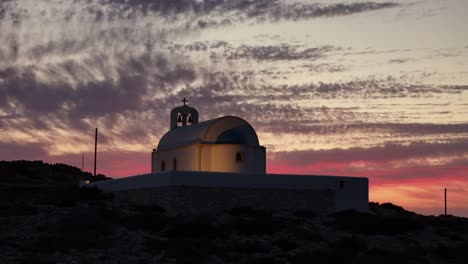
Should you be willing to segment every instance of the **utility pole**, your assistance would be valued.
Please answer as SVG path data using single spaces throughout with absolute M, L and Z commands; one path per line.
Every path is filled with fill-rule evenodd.
M 82 155 L 81 170 L 83 173 L 84 169 L 84 152 Z
M 444 191 L 444 197 L 445 211 L 445 215 L 447 215 L 447 188 L 445 188 Z
M 97 140 L 98 128 L 96 128 L 95 131 L 95 144 L 94 159 L 94 176 L 96 176 L 96 171 L 97 155 Z

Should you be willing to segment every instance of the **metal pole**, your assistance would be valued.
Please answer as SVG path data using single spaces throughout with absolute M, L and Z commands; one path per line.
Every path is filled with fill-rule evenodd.
M 447 190 L 445 187 L 444 192 L 444 197 L 445 211 L 445 215 L 447 215 Z
M 82 155 L 81 171 L 83 172 L 84 170 L 84 152 Z
M 96 176 L 96 171 L 97 155 L 97 140 L 98 128 L 96 128 L 95 131 L 95 145 L 94 160 L 94 176 Z

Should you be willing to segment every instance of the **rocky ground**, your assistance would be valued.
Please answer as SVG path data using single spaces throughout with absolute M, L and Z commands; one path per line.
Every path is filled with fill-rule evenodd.
M 451 216 L 421 216 L 394 205 L 371 203 L 369 213 L 349 211 L 326 215 L 318 215 L 312 211 L 297 211 L 293 213 L 272 212 L 250 208 L 227 208 L 223 214 L 215 215 L 208 214 L 185 216 L 168 215 L 158 206 L 141 206 L 129 204 L 117 204 L 111 196 L 92 189 L 79 189 L 76 183 L 78 179 L 88 177 L 75 168 L 64 165 L 60 169 L 41 163 L 30 165 L 0 162 L 0 263 L 270 263 L 468 263 L 468 219 Z

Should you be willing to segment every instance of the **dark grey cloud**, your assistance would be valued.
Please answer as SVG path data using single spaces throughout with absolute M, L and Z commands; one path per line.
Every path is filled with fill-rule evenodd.
M 464 134 L 468 133 L 468 123 L 454 124 L 443 124 L 421 123 L 391 123 L 387 124 L 366 124 L 366 128 L 371 130 L 374 129 L 378 130 L 382 130 L 386 129 L 398 133 L 406 135 L 417 135 L 444 134 Z
M 282 118 L 282 111 L 289 111 L 292 118 L 288 120 L 268 120 L 263 119 L 259 123 L 264 131 L 289 133 L 294 134 L 305 134 L 313 136 L 320 135 L 327 135 L 331 133 L 344 135 L 349 134 L 362 134 L 389 135 L 412 138 L 417 138 L 425 136 L 461 135 L 459 136 L 468 135 L 468 123 L 459 124 L 405 123 L 373 123 L 369 122 L 361 123 L 353 123 L 355 121 L 362 119 L 362 115 L 353 111 L 361 109 L 347 108 L 334 108 L 316 107 L 318 108 L 282 109 L 279 113 Z
M 401 4 L 390 2 L 381 3 L 373 2 L 341 3 L 322 4 L 314 3 L 290 3 L 279 0 L 167 0 L 100 0 L 93 3 L 86 1 L 75 1 L 70 3 L 81 6 L 79 13 L 73 9 L 66 10 L 54 9 L 44 9 L 39 11 L 42 16 L 62 16 L 66 20 L 70 20 L 77 16 L 85 16 L 95 22 L 111 21 L 118 19 L 133 20 L 142 15 L 156 15 L 165 19 L 167 23 L 182 22 L 184 28 L 192 30 L 218 26 L 231 25 L 236 23 L 249 22 L 259 23 L 268 22 L 276 22 L 280 20 L 292 20 L 292 21 L 322 17 L 349 15 L 363 12 L 396 7 Z M 16 1 L 1 1 L 0 6 L 0 21 L 7 20 L 14 25 L 19 25 L 25 20 L 31 18 L 31 13 Z M 71 4 L 67 1 L 60 1 L 55 4 Z M 42 5 L 35 8 L 43 8 Z
M 248 97 L 252 100 L 258 99 L 259 102 L 268 100 L 274 102 L 280 100 L 310 99 L 355 98 L 363 99 L 390 98 L 406 98 L 429 97 L 435 94 L 447 93 L 448 94 L 459 94 L 464 91 L 468 90 L 468 86 L 464 85 L 435 85 L 412 83 L 407 83 L 402 79 L 395 78 L 391 76 L 384 78 L 376 78 L 371 76 L 365 79 L 357 79 L 350 81 L 337 82 L 327 83 L 323 82 L 285 85 L 275 85 L 262 83 L 257 82 L 255 72 L 251 71 L 245 72 L 223 72 L 205 73 L 201 78 L 205 81 L 200 85 L 189 86 L 186 90 L 195 97 L 212 98 L 218 95 L 224 95 L 228 92 L 236 89 L 245 91 L 245 93 L 238 95 L 239 99 L 242 97 Z
M 391 8 L 399 6 L 399 4 L 391 2 L 378 3 L 374 2 L 359 2 L 355 3 L 344 3 L 332 4 L 324 6 L 320 6 L 312 4 L 296 3 L 285 7 L 285 10 L 283 10 L 283 18 L 294 20 L 310 18 L 324 16 L 328 16 L 347 15 L 369 11 L 387 8 Z
M 362 118 L 358 113 L 353 113 L 360 108 L 342 108 L 336 107 L 332 108 L 322 107 L 314 108 L 278 109 L 277 113 L 282 117 L 282 111 L 289 111 L 290 120 L 264 120 L 260 123 L 263 130 L 274 132 L 283 132 L 295 134 L 305 134 L 313 136 L 318 135 L 326 135 L 332 133 L 344 135 L 350 133 L 361 134 L 390 135 L 404 137 L 412 137 L 416 138 L 425 136 L 463 135 L 468 133 L 468 123 L 456 124 L 411 123 L 373 123 L 369 122 L 361 123 L 354 123 L 353 120 L 358 120 Z
M 389 63 L 394 64 L 402 64 L 411 60 L 412 59 L 406 58 L 401 58 L 399 59 L 392 59 L 388 61 Z
M 399 6 L 399 4 L 392 2 L 385 2 L 381 3 L 373 2 L 341 3 L 334 3 L 326 5 L 315 3 L 303 3 L 299 2 L 291 3 L 287 1 L 273 0 L 176 0 L 135 0 L 131 1 L 123 0 L 112 0 L 104 2 L 122 4 L 130 6 L 137 6 L 146 11 L 148 10 L 155 11 L 167 14 L 177 14 L 181 13 L 192 12 L 197 14 L 222 13 L 234 11 L 238 14 L 244 14 L 248 17 L 259 17 L 262 19 L 279 19 L 281 14 L 285 19 L 303 19 L 321 16 L 328 16 L 345 15 Z
M 344 48 L 330 45 L 319 45 L 315 47 L 311 47 L 300 44 L 296 44 L 280 43 L 272 45 L 245 45 L 235 46 L 225 41 L 197 41 L 189 44 L 180 44 L 168 42 L 166 48 L 172 53 L 180 53 L 189 56 L 194 56 L 207 57 L 214 63 L 220 63 L 241 62 L 248 61 L 252 63 L 275 62 L 294 62 L 298 65 L 288 67 L 288 70 L 281 69 L 275 70 L 270 66 L 259 70 L 257 74 L 265 75 L 271 79 L 277 79 L 286 78 L 286 73 L 307 74 L 314 72 L 342 72 L 348 69 L 345 66 L 325 61 Z
M 315 83 L 300 85 L 267 85 L 256 82 L 255 73 L 249 72 L 228 74 L 219 72 L 202 76 L 203 83 L 198 85 L 191 84 L 173 94 L 166 97 L 166 101 L 178 103 L 181 98 L 186 97 L 190 100 L 189 104 L 197 107 L 203 118 L 207 119 L 222 115 L 236 115 L 244 117 L 254 124 L 258 130 L 266 132 L 301 134 L 330 134 L 332 130 L 333 134 L 364 133 L 386 134 L 413 137 L 418 137 L 426 135 L 458 134 L 467 132 L 467 124 L 462 124 L 372 123 L 376 120 L 390 120 L 395 115 L 381 110 L 376 113 L 368 112 L 368 107 L 363 108 L 355 107 L 329 107 L 322 105 L 300 105 L 296 103 L 305 100 L 312 102 L 318 99 L 343 99 L 347 100 L 362 99 L 372 100 L 376 98 L 387 99 L 385 98 L 425 97 L 442 93 L 457 93 L 468 88 L 464 86 L 433 86 L 405 84 L 392 79 L 387 84 L 386 79 L 336 83 Z M 433 107 L 440 108 L 445 106 L 421 105 L 414 105 L 418 107 Z M 402 105 L 397 104 L 385 106 L 392 108 L 398 108 Z M 450 114 L 450 111 L 445 111 L 438 114 Z M 405 113 L 401 113 L 399 117 L 404 118 Z M 242 91 L 234 94 L 230 91 Z M 166 106 L 172 108 L 170 103 Z
M 198 53 L 204 54 L 208 53 L 211 60 L 218 62 L 229 60 L 245 60 L 268 61 L 294 61 L 305 60 L 310 61 L 325 57 L 334 52 L 342 50 L 342 48 L 329 45 L 325 45 L 314 47 L 307 47 L 303 45 L 295 44 L 281 43 L 273 45 L 246 45 L 234 46 L 224 41 L 220 41 L 202 42 L 198 41 L 186 45 L 169 43 L 167 47 L 171 52 Z M 313 67 L 310 64 L 306 66 Z
M 266 60 L 312 60 L 322 58 L 328 53 L 332 51 L 337 50 L 337 48 L 330 46 L 323 46 L 315 48 L 311 48 L 301 49 L 297 46 L 285 44 L 281 44 L 276 46 L 253 46 L 243 45 L 239 47 L 233 52 L 227 56 L 227 59 L 243 59 Z
M 122 18 L 131 19 L 138 14 L 133 12 L 135 9 L 144 14 L 155 13 L 165 17 L 168 22 L 177 20 L 181 18 L 186 19 L 185 27 L 193 29 L 195 28 L 202 29 L 209 27 L 220 26 L 252 21 L 257 23 L 270 22 L 276 22 L 282 20 L 291 20 L 293 21 L 323 17 L 349 15 L 364 12 L 400 6 L 400 4 L 392 2 L 385 2 L 381 3 L 373 2 L 342 3 L 320 4 L 316 3 L 284 2 L 280 0 L 205 0 L 201 1 L 193 0 L 137 0 L 131 1 L 121 0 L 101 1 L 106 4 L 111 5 L 118 11 L 113 11 L 112 16 L 118 16 Z M 94 13 L 97 20 L 103 17 L 102 12 L 90 11 Z M 225 14 L 230 14 L 227 18 Z
M 31 160 L 41 160 L 47 156 L 47 149 L 45 144 L 35 143 L 13 142 L 4 142 L 0 141 L 0 160 L 22 160 L 26 159 Z
M 348 163 L 361 161 L 366 162 L 377 162 L 400 161 L 405 161 L 412 158 L 441 158 L 455 156 L 459 156 L 468 154 L 468 139 L 462 140 L 450 143 L 439 143 L 413 142 L 407 145 L 394 144 L 389 143 L 382 146 L 367 148 L 361 148 L 357 147 L 346 149 L 311 150 L 301 151 L 277 152 L 273 154 L 273 160 L 281 161 L 286 164 L 301 166 L 326 162 L 335 163 L 339 163 L 348 162 Z
M 1 108 L 9 108 L 9 101 L 11 100 L 22 105 L 27 109 L 39 113 L 55 112 L 59 110 L 64 102 L 71 99 L 69 92 L 72 89 L 63 89 L 55 85 L 45 85 L 37 81 L 33 73 L 29 72 L 21 72 L 15 69 L 6 69 L 0 73 L 0 77 L 3 81 L 0 85 L 0 94 L 3 99 L 0 103 Z
M 332 72 L 330 73 L 339 72 L 343 72 L 347 70 L 348 69 L 346 66 L 333 64 L 331 63 L 305 63 L 299 66 L 304 69 L 302 71 L 302 69 L 297 71 L 296 73 L 313 72 Z
M 417 49 L 393 49 L 381 50 L 377 49 L 374 47 L 370 47 L 363 50 L 354 50 L 350 48 L 346 49 L 343 53 L 343 55 L 368 55 L 385 54 L 402 53 L 415 51 Z

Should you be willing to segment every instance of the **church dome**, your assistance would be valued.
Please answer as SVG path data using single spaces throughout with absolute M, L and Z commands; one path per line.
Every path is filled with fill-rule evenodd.
M 189 126 L 178 127 L 167 132 L 161 139 L 157 148 L 158 151 L 171 149 L 181 146 L 198 143 L 207 144 L 240 144 L 252 146 L 259 146 L 258 136 L 252 126 L 246 121 L 241 118 L 233 116 L 226 116 L 198 123 L 195 123 Z

